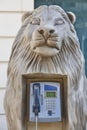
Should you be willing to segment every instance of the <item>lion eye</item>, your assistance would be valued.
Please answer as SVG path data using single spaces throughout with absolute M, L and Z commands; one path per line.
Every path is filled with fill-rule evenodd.
M 61 25 L 65 22 L 61 19 L 58 19 L 55 21 L 55 25 Z
M 36 18 L 32 19 L 32 21 L 30 23 L 30 24 L 35 25 L 40 25 L 40 19 L 39 18 L 37 19 Z

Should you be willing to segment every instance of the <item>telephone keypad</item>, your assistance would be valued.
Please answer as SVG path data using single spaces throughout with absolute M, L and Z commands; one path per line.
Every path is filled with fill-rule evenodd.
M 56 101 L 52 99 L 46 99 L 46 109 L 49 110 L 55 110 L 56 108 Z

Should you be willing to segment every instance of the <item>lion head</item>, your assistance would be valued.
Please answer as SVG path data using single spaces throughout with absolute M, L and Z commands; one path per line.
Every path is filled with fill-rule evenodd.
M 76 81 L 80 75 L 80 73 L 83 67 L 84 61 L 83 55 L 82 54 L 80 50 L 79 43 L 73 24 L 75 21 L 75 16 L 72 12 L 68 12 L 66 13 L 63 9 L 58 6 L 42 6 L 32 11 L 34 12 L 27 12 L 27 13 L 23 15 L 22 20 L 23 24 L 20 30 L 19 31 L 17 36 L 14 42 L 10 59 L 9 65 L 8 74 L 12 72 L 16 75 L 21 75 L 21 73 L 37 72 L 56 73 L 68 74 L 73 82 L 77 82 Z
M 61 8 L 54 6 L 46 7 L 48 6 L 42 6 L 44 7 L 40 7 L 33 12 L 30 16 L 28 16 L 26 21 L 28 21 L 27 27 L 25 28 L 23 36 L 24 35 L 26 39 L 26 40 L 30 42 L 30 49 L 34 52 L 39 55 L 48 57 L 49 56 L 53 56 L 57 54 L 58 54 L 62 47 L 64 39 L 67 39 L 67 37 L 69 34 L 73 35 L 73 32 L 75 36 L 75 32 L 73 28 L 70 24 L 70 20 L 73 22 L 75 21 L 75 15 L 69 12 L 66 14 Z M 23 16 L 23 20 L 24 22 L 24 17 L 26 18 L 26 13 L 25 16 Z M 69 19 L 68 15 L 69 17 L 70 15 L 71 19 Z
M 75 112 L 76 114 L 76 109 L 72 107 L 72 102 L 74 106 L 76 102 L 73 99 L 75 93 L 79 88 L 79 82 L 81 78 L 82 75 L 84 75 L 84 58 L 79 46 L 79 41 L 77 36 L 73 25 L 76 19 L 74 14 L 71 12 L 67 12 L 67 13 L 61 8 L 58 6 L 53 5 L 49 6 L 42 6 L 36 9 L 32 12 L 27 12 L 27 13 L 23 15 L 22 20 L 23 23 L 21 28 L 19 31 L 13 44 L 12 50 L 8 66 L 8 83 L 9 89 L 13 87 L 15 91 L 14 92 L 12 88 L 13 95 L 14 95 L 18 97 L 18 94 L 20 98 L 20 93 L 18 93 L 18 88 L 20 92 L 21 87 L 20 82 L 22 73 L 35 73 L 37 72 L 50 73 L 67 74 L 69 78 L 69 83 L 68 94 L 70 95 L 69 102 L 69 110 L 71 114 L 70 117 L 70 121 L 75 123 L 78 119 L 76 117 Z M 11 96 L 10 98 L 13 96 L 9 95 Z M 77 101 L 77 96 L 76 99 Z

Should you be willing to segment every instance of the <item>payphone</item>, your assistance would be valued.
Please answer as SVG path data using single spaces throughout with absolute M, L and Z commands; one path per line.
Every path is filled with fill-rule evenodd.
M 33 82 L 35 83 L 30 83 L 30 105 L 29 103 L 30 109 L 29 120 L 33 122 L 34 121 L 36 120 L 35 116 L 38 116 L 38 122 L 53 122 L 62 121 L 61 106 L 60 89 L 60 85 L 59 83 L 49 82 Z
M 65 75 L 53 74 L 37 73 L 34 73 L 30 74 L 23 74 L 22 77 L 22 98 L 21 102 L 22 104 L 21 108 L 21 112 L 22 130 L 34 130 L 36 125 L 36 130 L 41 130 L 41 129 L 45 130 L 46 128 L 49 130 L 54 130 L 52 129 L 59 130 L 68 130 L 68 123 L 67 105 L 67 85 L 68 87 L 67 80 L 67 76 Z

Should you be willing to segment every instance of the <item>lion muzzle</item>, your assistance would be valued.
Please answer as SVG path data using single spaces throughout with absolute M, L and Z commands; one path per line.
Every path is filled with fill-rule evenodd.
M 52 56 L 56 55 L 59 51 L 58 42 L 58 38 L 56 32 L 55 34 L 55 29 L 51 28 L 47 28 L 43 27 L 44 28 L 40 28 L 34 31 L 32 38 L 31 43 L 30 45 L 32 50 L 36 53 L 42 56 Z

